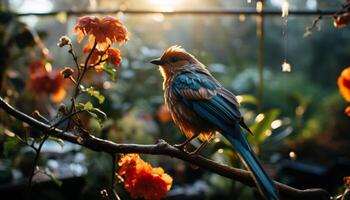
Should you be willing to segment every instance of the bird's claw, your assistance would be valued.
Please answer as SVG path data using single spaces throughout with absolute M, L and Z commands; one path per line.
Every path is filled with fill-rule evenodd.
M 180 150 L 188 153 L 188 151 L 186 149 L 187 144 L 188 144 L 196 137 L 198 136 L 195 135 L 193 136 L 192 137 L 187 139 L 187 140 L 180 144 L 175 144 L 174 147 L 178 148 Z
M 186 147 L 185 149 L 186 143 L 185 145 L 183 144 L 174 144 L 176 145 L 172 145 L 176 148 L 177 148 L 182 151 L 186 151 Z
M 190 151 L 187 150 L 186 145 L 180 144 L 174 144 L 176 145 L 172 145 L 176 148 L 177 148 L 182 151 L 185 152 L 191 156 L 197 156 L 199 152 L 197 148 L 196 150 L 190 152 Z
M 195 151 L 189 152 L 187 153 L 191 156 L 197 156 L 199 152 L 196 150 Z

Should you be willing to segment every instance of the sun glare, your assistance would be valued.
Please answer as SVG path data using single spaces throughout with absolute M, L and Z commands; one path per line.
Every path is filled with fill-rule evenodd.
M 170 12 L 174 11 L 183 1 L 184 0 L 148 0 L 150 3 L 151 4 L 155 6 L 155 7 L 161 11 Z
M 52 11 L 53 7 L 54 6 L 52 1 L 50 0 L 24 0 L 26 1 L 20 0 L 10 0 L 9 2 L 12 8 L 13 9 L 21 13 L 31 13 L 29 12 L 36 13 L 46 13 Z

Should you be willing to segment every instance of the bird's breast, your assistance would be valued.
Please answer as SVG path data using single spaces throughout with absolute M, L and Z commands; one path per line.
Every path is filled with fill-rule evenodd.
M 190 137 L 194 135 L 199 135 L 201 140 L 208 140 L 216 131 L 214 127 L 195 112 L 185 104 L 184 104 L 182 100 L 177 97 L 172 90 L 171 84 L 167 84 L 164 90 L 164 96 L 165 102 L 171 114 L 175 124 L 178 125 L 181 130 L 186 136 L 186 137 Z

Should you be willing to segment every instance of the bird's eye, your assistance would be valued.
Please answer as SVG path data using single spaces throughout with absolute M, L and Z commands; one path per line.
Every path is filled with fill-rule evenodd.
M 178 59 L 176 57 L 172 57 L 171 60 L 172 63 L 174 63 L 178 61 Z

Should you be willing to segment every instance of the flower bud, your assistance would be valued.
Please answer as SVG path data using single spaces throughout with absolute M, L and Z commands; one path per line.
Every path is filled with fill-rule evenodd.
M 63 75 L 64 78 L 69 78 L 74 72 L 74 70 L 73 69 L 69 67 L 65 67 L 64 69 L 59 72 Z
M 103 198 L 107 198 L 108 197 L 108 193 L 106 189 L 104 189 L 100 191 L 100 193 Z
M 64 35 L 65 36 L 61 36 L 59 40 L 59 43 L 56 44 L 60 47 L 61 47 L 71 44 L 71 40 L 68 36 Z

